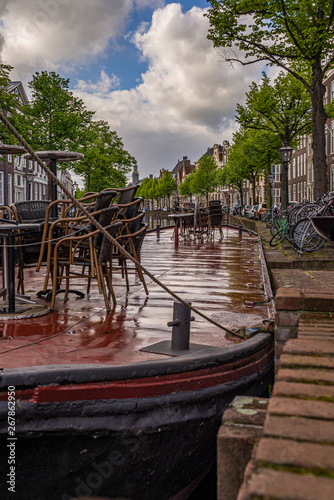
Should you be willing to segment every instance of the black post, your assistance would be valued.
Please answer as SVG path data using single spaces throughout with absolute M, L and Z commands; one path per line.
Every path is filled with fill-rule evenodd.
M 51 195 L 51 201 L 53 201 L 57 200 L 57 184 L 51 179 L 50 187 Z M 50 169 L 52 173 L 56 176 L 57 176 L 57 168 L 56 159 L 52 157 L 50 164 Z M 52 207 L 51 212 L 52 210 L 51 217 L 56 218 L 57 218 L 57 207 L 56 205 Z
M 15 313 L 15 268 L 14 245 L 14 236 L 11 231 L 8 235 L 8 313 Z
M 168 326 L 172 326 L 172 340 L 171 345 L 172 349 L 181 350 L 185 350 L 189 349 L 190 329 L 190 323 L 193 318 L 191 318 L 190 313 L 191 312 L 190 308 L 183 304 L 178 302 L 174 302 L 173 315 L 173 321 L 168 323 Z
M 284 162 L 285 178 L 285 208 L 287 209 L 289 204 L 288 187 L 288 168 L 289 164 L 288 162 Z

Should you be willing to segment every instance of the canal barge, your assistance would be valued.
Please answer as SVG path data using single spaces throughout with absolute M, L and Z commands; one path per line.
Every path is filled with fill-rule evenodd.
M 214 462 L 216 436 L 223 412 L 235 395 L 264 396 L 273 377 L 273 336 L 263 331 L 246 340 L 228 338 L 223 330 L 199 317 L 192 323 L 189 349 L 179 350 L 171 348 L 171 328 L 167 325 L 172 319 L 173 299 L 155 283 L 147 280 L 149 295 L 145 293 L 135 271 L 127 294 L 121 275 L 114 275 L 117 304 L 107 315 L 102 300 L 93 290 L 85 298 L 72 297 L 65 303 L 58 296 L 54 312 L 39 317 L 23 319 L 0 318 L 1 338 L 0 342 L 1 390 L 0 397 L 1 499 L 13 498 L 63 500 L 85 496 L 99 496 L 140 500 L 186 499 Z M 224 227 L 223 234 L 200 241 L 188 239 L 175 248 L 172 228 L 147 234 L 141 253 L 141 264 L 182 298 L 228 329 L 244 326 L 251 327 L 271 317 L 271 307 L 264 290 L 263 264 L 259 255 L 260 247 L 255 235 Z M 32 270 L 26 270 L 26 292 L 34 296 L 41 286 L 41 277 Z M 15 487 L 15 496 L 10 489 L 12 480 Z M 43 305 L 46 299 L 36 298 Z

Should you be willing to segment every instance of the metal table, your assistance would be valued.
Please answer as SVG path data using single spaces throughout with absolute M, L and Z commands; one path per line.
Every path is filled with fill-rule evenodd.
M 36 152 L 36 155 L 43 161 L 50 164 L 49 168 L 54 175 L 57 176 L 57 163 L 62 162 L 67 162 L 76 161 L 80 160 L 84 158 L 83 154 L 77 152 L 65 151 L 53 150 L 55 151 L 42 151 Z M 57 185 L 51 179 L 50 183 L 51 197 L 51 201 L 54 201 L 58 199 L 57 194 Z M 30 160 L 34 160 L 30 154 L 25 154 L 23 158 Z M 54 208 L 54 213 L 51 213 L 52 217 L 57 217 L 56 210 L 56 205 Z
M 182 222 L 184 220 L 189 219 L 195 215 L 191 212 L 192 213 L 177 213 L 169 214 L 168 216 L 169 218 L 173 218 L 175 219 L 174 238 L 175 248 L 178 248 L 179 232 L 179 228 L 180 230 L 180 236 L 184 238 L 186 238 L 191 235 L 190 234 L 186 234 L 183 229 L 184 229 Z

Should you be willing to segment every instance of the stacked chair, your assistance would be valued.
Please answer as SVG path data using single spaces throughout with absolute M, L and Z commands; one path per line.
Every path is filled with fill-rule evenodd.
M 43 229 L 38 230 L 28 230 L 20 233 L 17 241 L 18 245 L 18 279 L 17 292 L 24 294 L 24 269 L 36 265 L 40 254 L 40 243 L 42 239 Z M 18 224 L 27 223 L 44 223 L 47 209 L 50 205 L 50 200 L 28 200 L 14 203 L 10 207 L 13 218 Z
M 215 228 L 218 228 L 221 238 L 223 238 L 222 226 L 223 212 L 221 202 L 218 200 L 211 200 L 210 202 L 209 200 L 209 205 L 208 209 L 209 213 L 210 229 L 212 232 L 213 235 L 214 233 Z
M 67 200 L 57 200 L 54 204 L 60 203 L 57 209 L 61 216 L 54 222 L 50 216 L 55 211 L 51 203 L 46 212 L 45 222 L 37 270 L 39 271 L 46 253 L 46 273 L 43 290 L 39 293 L 46 296 L 51 301 L 51 310 L 54 309 L 56 297 L 60 292 L 64 292 L 64 301 L 68 300 L 68 294 L 72 292 L 83 297 L 83 292 L 70 289 L 70 281 L 77 283 L 79 279 L 85 279 L 87 283 L 87 293 L 89 293 L 92 279 L 97 281 L 99 292 L 103 295 L 107 311 L 110 312 L 109 298 L 116 304 L 116 299 L 112 283 L 113 265 L 117 258 L 118 265 L 126 282 L 127 290 L 129 290 L 128 272 L 126 258 L 95 225 L 74 205 Z M 105 230 L 137 260 L 147 227 L 143 222 L 144 213 L 138 209 L 142 198 L 135 198 L 137 186 L 121 189 L 107 189 L 97 193 L 87 193 L 80 201 Z M 147 287 L 142 273 L 136 264 L 135 267 L 147 293 Z M 51 277 L 52 289 L 47 289 Z M 65 282 L 65 289 L 60 288 L 62 282 Z

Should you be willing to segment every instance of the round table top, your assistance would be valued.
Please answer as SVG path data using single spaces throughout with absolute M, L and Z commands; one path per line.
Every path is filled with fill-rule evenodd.
M 192 212 L 190 213 L 177 213 L 169 214 L 168 217 L 179 217 L 177 218 L 184 217 L 188 217 L 194 215 Z
M 80 153 L 76 152 L 68 151 L 63 151 L 55 150 L 53 151 L 42 151 L 36 152 L 36 154 L 41 160 L 46 161 L 55 160 L 58 162 L 72 161 L 76 161 L 80 160 L 84 158 L 84 155 Z M 26 159 L 31 160 L 33 159 L 31 155 L 27 154 L 23 156 Z
M 23 147 L 16 145 L 0 144 L 0 154 L 21 154 L 25 152 L 25 150 Z

